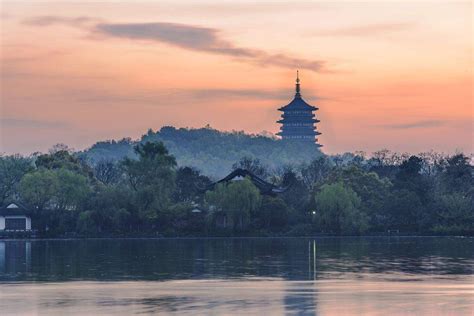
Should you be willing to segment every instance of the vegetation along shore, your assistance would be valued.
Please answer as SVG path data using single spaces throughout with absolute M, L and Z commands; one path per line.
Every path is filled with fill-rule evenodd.
M 474 170 L 470 157 L 462 153 L 447 155 L 432 152 L 415 155 L 399 154 L 384 150 L 367 155 L 361 152 L 330 156 L 322 154 L 319 148 L 305 145 L 303 150 L 296 144 L 261 135 L 249 135 L 239 132 L 220 132 L 209 127 L 198 129 L 178 129 L 166 127 L 157 132 L 150 131 L 137 141 L 130 140 L 99 142 L 83 152 L 75 152 L 62 145 L 55 146 L 47 154 L 34 154 L 28 157 L 18 155 L 0 156 L 0 204 L 18 203 L 31 211 L 32 229 L 40 237 L 82 236 L 86 237 L 141 236 L 279 236 L 409 234 L 474 235 Z

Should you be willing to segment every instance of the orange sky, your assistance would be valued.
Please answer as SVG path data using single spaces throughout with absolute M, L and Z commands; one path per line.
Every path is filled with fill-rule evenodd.
M 243 130 L 254 133 L 278 131 L 278 108 L 290 101 L 293 95 L 295 70 L 300 69 L 303 96 L 309 104 L 318 106 L 320 140 L 326 153 L 360 150 L 371 152 L 382 148 L 413 153 L 431 150 L 450 152 L 461 150 L 470 153 L 474 151 L 472 83 L 472 4 L 448 1 L 422 2 L 336 2 L 198 1 L 89 1 L 81 2 L 63 1 L 42 2 L 38 1 L 1 1 L 1 73 L 0 152 L 27 154 L 36 151 L 45 151 L 55 143 L 65 143 L 76 149 L 84 149 L 99 140 L 127 137 L 137 138 L 149 128 L 158 129 L 162 126 L 201 127 L 207 124 L 222 130 Z

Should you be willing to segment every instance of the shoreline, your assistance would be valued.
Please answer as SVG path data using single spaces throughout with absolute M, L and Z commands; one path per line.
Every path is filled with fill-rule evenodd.
M 334 239 L 359 238 L 363 239 L 380 238 L 474 238 L 474 236 L 464 235 L 409 235 L 405 234 L 403 235 L 332 235 L 296 236 L 195 236 L 181 237 L 177 236 L 175 237 L 149 237 L 145 236 L 137 237 L 52 237 L 20 238 L 0 238 L 0 242 L 3 241 L 56 241 L 79 240 L 145 240 L 143 239 L 152 240 L 208 240 L 231 239 L 310 239 Z

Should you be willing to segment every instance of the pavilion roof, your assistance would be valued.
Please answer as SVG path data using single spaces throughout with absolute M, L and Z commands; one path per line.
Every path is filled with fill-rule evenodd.
M 0 208 L 0 216 L 5 216 L 20 215 L 18 216 L 25 215 L 30 215 L 32 212 L 30 208 L 24 204 L 19 202 L 13 202 L 1 207 Z
M 206 190 L 212 190 L 217 184 L 222 183 L 226 183 L 236 179 L 237 178 L 243 178 L 248 177 L 252 182 L 259 190 L 263 194 L 267 194 L 271 195 L 281 193 L 283 193 L 289 187 L 283 188 L 278 187 L 271 183 L 267 182 L 246 169 L 242 169 L 238 168 L 233 171 L 228 175 L 222 179 L 209 185 Z

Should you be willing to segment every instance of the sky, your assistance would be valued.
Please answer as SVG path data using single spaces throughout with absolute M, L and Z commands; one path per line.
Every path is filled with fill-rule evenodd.
M 0 1 L 0 152 L 26 154 L 47 149 L 58 143 L 64 143 L 77 150 L 85 149 L 97 141 L 127 137 L 137 139 L 150 128 L 156 130 L 169 124 L 178 127 L 202 127 L 208 124 L 219 130 L 243 130 L 249 133 L 278 132 L 279 108 L 290 102 L 294 94 L 295 72 L 299 69 L 303 99 L 320 109 L 317 113 L 319 137 L 324 152 L 330 154 L 361 150 L 369 153 L 383 148 L 400 152 L 418 153 L 433 150 L 446 153 L 474 151 L 473 56 L 473 19 L 472 2 L 436 1 L 340 1 L 198 1 L 194 0 L 170 1 L 4 1 Z

